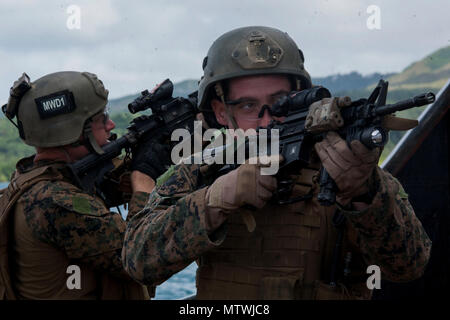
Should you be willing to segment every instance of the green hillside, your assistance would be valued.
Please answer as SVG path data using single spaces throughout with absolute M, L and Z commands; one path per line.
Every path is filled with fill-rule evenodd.
M 394 75 L 388 78 L 390 82 L 392 89 L 412 89 L 421 88 L 425 86 L 438 90 L 443 86 L 450 77 L 450 45 L 431 54 L 420 61 L 414 63 L 409 66 L 399 74 Z
M 423 59 L 408 66 L 401 73 L 384 75 L 376 73 L 367 77 L 355 72 L 344 75 L 336 75 L 320 78 L 313 78 L 314 83 L 329 88 L 332 93 L 337 96 L 349 95 L 353 100 L 368 96 L 381 77 L 389 81 L 388 104 L 428 91 L 436 93 L 450 79 L 450 45 L 434 52 Z M 24 144 L 19 138 L 16 128 L 4 117 L 0 115 L 0 181 L 8 181 L 17 160 L 22 157 L 33 154 L 34 149 Z M 113 120 L 116 124 L 115 132 L 120 136 L 126 132 L 126 128 L 133 117 L 128 111 L 127 106 L 139 94 L 134 94 L 110 100 L 109 104 Z M 174 85 L 174 96 L 186 96 L 197 89 L 197 80 L 185 80 Z M 391 140 L 385 148 L 381 159 L 382 161 L 400 139 L 404 132 L 391 132 Z M 400 112 L 396 115 L 408 118 L 417 118 L 425 107 Z
M 33 154 L 33 148 L 24 144 L 20 139 L 18 135 L 17 129 L 10 123 L 6 117 L 2 117 L 0 120 L 0 181 L 8 181 L 15 167 L 17 160 L 25 156 Z

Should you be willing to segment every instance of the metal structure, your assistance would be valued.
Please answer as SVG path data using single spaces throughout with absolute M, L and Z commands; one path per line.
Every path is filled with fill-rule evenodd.
M 381 290 L 375 290 L 373 299 L 387 299 L 425 297 L 440 297 L 449 296 L 448 289 L 450 285 L 450 205 L 449 172 L 450 162 L 449 157 L 450 143 L 450 79 L 436 96 L 436 100 L 433 104 L 429 105 L 419 118 L 419 125 L 405 134 L 395 148 L 381 166 L 399 179 L 409 196 L 409 200 L 433 243 L 430 260 L 424 275 L 419 279 L 410 283 L 398 284 L 382 281 Z

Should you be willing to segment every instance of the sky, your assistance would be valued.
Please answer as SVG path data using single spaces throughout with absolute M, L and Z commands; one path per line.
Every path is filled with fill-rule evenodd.
M 412 0 L 408 1 L 390 0 L 368 1 L 344 0 L 279 0 L 275 1 L 259 0 L 235 0 L 217 1 L 213 0 L 117 1 L 112 0 L 86 1 L 71 0 L 62 1 L 0 0 L 0 104 L 6 103 L 11 85 L 25 71 L 33 81 L 51 72 L 72 70 L 96 73 L 110 91 L 110 99 L 133 93 L 149 88 L 167 78 L 175 82 L 187 79 L 199 79 L 202 74 L 201 64 L 212 42 L 222 34 L 235 28 L 253 25 L 271 26 L 287 32 L 297 43 L 305 55 L 305 67 L 313 77 L 358 71 L 363 74 L 399 72 L 413 62 L 421 59 L 439 48 L 450 45 L 450 23 L 448 17 L 450 10 L 450 0 Z

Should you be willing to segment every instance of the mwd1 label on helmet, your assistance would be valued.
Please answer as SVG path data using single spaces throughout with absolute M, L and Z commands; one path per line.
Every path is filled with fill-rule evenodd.
M 69 113 L 75 110 L 76 106 L 74 102 L 73 96 L 71 92 L 67 90 L 57 92 L 50 95 L 45 96 L 37 98 L 35 100 L 38 110 L 41 119 L 45 119 L 53 117 L 57 115 Z

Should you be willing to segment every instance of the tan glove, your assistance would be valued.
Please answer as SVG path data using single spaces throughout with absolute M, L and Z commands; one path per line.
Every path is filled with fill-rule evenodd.
M 380 149 L 376 148 L 372 150 L 367 149 L 362 143 L 356 140 L 351 141 L 349 149 L 346 141 L 341 138 L 336 132 L 329 132 L 323 141 L 315 144 L 315 149 L 324 167 L 336 183 L 339 190 L 337 193 L 337 201 L 342 205 L 348 204 L 353 198 L 366 193 L 369 191 L 368 184 L 368 180 L 377 164 L 380 154 Z
M 262 208 L 272 196 L 277 187 L 277 182 L 275 176 L 265 175 L 261 175 L 261 167 L 269 165 L 245 163 L 238 168 L 218 178 L 209 188 L 206 194 L 207 213 L 206 222 L 207 228 L 210 232 L 215 229 L 223 223 L 229 214 L 245 205 L 249 205 L 258 208 Z M 280 160 L 278 156 L 270 158 L 272 162 Z M 254 226 L 249 226 L 252 222 L 247 223 L 249 230 L 254 229 Z M 243 219 L 252 220 L 248 216 Z

